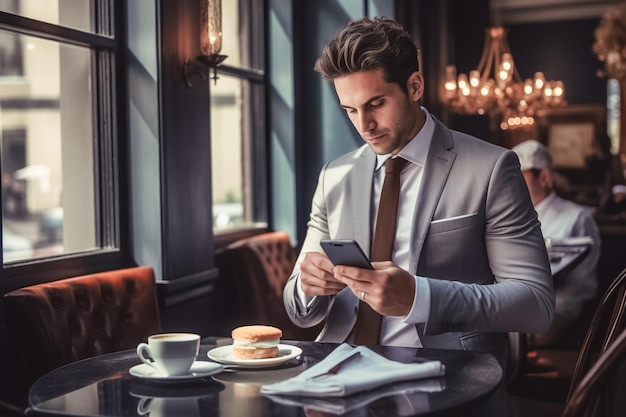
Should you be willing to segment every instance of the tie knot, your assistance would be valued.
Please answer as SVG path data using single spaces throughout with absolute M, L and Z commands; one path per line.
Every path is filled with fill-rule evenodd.
M 388 158 L 385 163 L 386 172 L 386 176 L 388 174 L 396 174 L 400 172 L 402 172 L 401 171 L 408 161 L 400 157 L 394 157 L 396 158 L 391 157 L 393 158 Z

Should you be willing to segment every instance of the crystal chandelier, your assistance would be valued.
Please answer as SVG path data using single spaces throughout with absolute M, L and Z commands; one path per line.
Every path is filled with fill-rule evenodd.
M 456 66 L 447 65 L 444 86 L 444 99 L 447 105 L 457 112 L 463 114 L 483 114 L 501 118 L 500 127 L 503 130 L 530 127 L 534 126 L 536 114 L 544 109 L 562 104 L 564 89 L 562 81 L 546 81 L 542 72 L 536 72 L 533 79 L 522 80 L 515 66 L 506 35 L 505 29 L 501 26 L 487 27 L 484 48 L 477 68 L 468 74 L 457 74 Z
M 605 70 L 598 75 L 605 76 L 617 79 L 622 83 L 626 80 L 626 3 L 623 3 L 609 8 L 603 14 L 599 25 L 594 32 L 595 40 L 593 46 L 593 51 L 597 56 L 600 61 L 605 63 Z

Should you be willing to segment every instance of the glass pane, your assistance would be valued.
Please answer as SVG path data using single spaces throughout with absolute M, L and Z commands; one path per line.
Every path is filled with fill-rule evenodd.
M 19 70 L 20 74 L 13 73 L 9 76 L 0 76 L 0 118 L 2 182 L 3 236 L 4 263 L 92 249 L 96 247 L 96 223 L 95 216 L 91 82 L 91 53 L 89 49 L 66 45 L 29 36 L 9 34 L 0 30 L 0 42 L 7 40 L 19 46 L 19 53 L 10 54 L 10 66 Z
M 85 31 L 93 31 L 92 12 L 95 0 L 0 0 L 0 11 L 2 11 L 45 22 L 60 25 Z
M 222 31 L 223 35 L 222 40 L 222 49 L 221 54 L 226 55 L 228 57 L 225 62 L 226 65 L 233 66 L 242 66 L 240 54 L 240 49 L 242 45 L 240 38 L 239 17 L 239 1 L 222 1 Z
M 243 128 L 242 85 L 245 81 L 224 75 L 220 75 L 216 85 L 211 84 L 211 136 L 213 199 L 213 208 L 214 230 L 217 232 L 238 227 L 246 223 L 244 213 L 245 194 L 244 189 L 242 157 Z

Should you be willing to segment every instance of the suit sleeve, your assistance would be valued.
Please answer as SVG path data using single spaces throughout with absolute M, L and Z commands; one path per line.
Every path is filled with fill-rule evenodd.
M 483 242 L 462 242 L 468 245 L 484 245 L 488 266 L 493 276 L 491 282 L 474 283 L 473 279 L 464 280 L 462 275 L 472 273 L 468 270 L 459 272 L 460 280 L 437 279 L 426 276 L 431 292 L 431 304 L 430 313 L 424 329 L 425 334 L 439 334 L 452 331 L 519 332 L 540 333 L 547 330 L 552 320 L 554 308 L 554 291 L 547 252 L 536 213 L 530 201 L 529 194 L 514 153 L 506 150 L 496 161 L 486 188 L 484 210 L 485 217 Z
M 323 252 L 319 244 L 320 240 L 328 238 L 329 234 L 328 229 L 328 217 L 325 203 L 324 188 L 324 178 L 326 173 L 327 165 L 320 172 L 318 183 L 312 202 L 311 212 L 306 237 L 292 273 L 283 291 L 283 300 L 288 315 L 293 323 L 301 327 L 311 327 L 323 321 L 332 303 L 334 297 L 330 296 L 324 297 L 320 296 L 315 298 L 306 306 L 301 303 L 297 292 L 299 285 L 300 265 L 304 257 L 307 252 Z

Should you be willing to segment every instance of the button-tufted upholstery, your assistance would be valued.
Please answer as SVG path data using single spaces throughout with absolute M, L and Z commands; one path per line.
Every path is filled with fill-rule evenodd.
M 39 377 L 50 370 L 71 362 L 97 355 L 132 348 L 152 334 L 159 332 L 161 328 L 153 269 L 149 267 L 134 267 L 65 279 L 15 290 L 5 295 L 6 318 L 9 331 L 22 356 L 26 382 L 30 385 Z
M 216 263 L 220 271 L 220 280 L 234 281 L 234 286 L 235 297 L 238 301 L 238 311 L 234 312 L 236 317 L 227 325 L 232 326 L 251 324 L 267 324 L 277 326 L 283 330 L 283 339 L 302 340 L 313 340 L 321 330 L 321 326 L 305 329 L 300 328 L 293 324 L 287 315 L 282 299 L 283 289 L 294 267 L 297 255 L 295 250 L 292 246 L 288 234 L 281 231 L 264 233 L 237 241 L 228 246 L 220 253 L 216 254 Z M 229 332 L 230 327 L 223 332 Z

